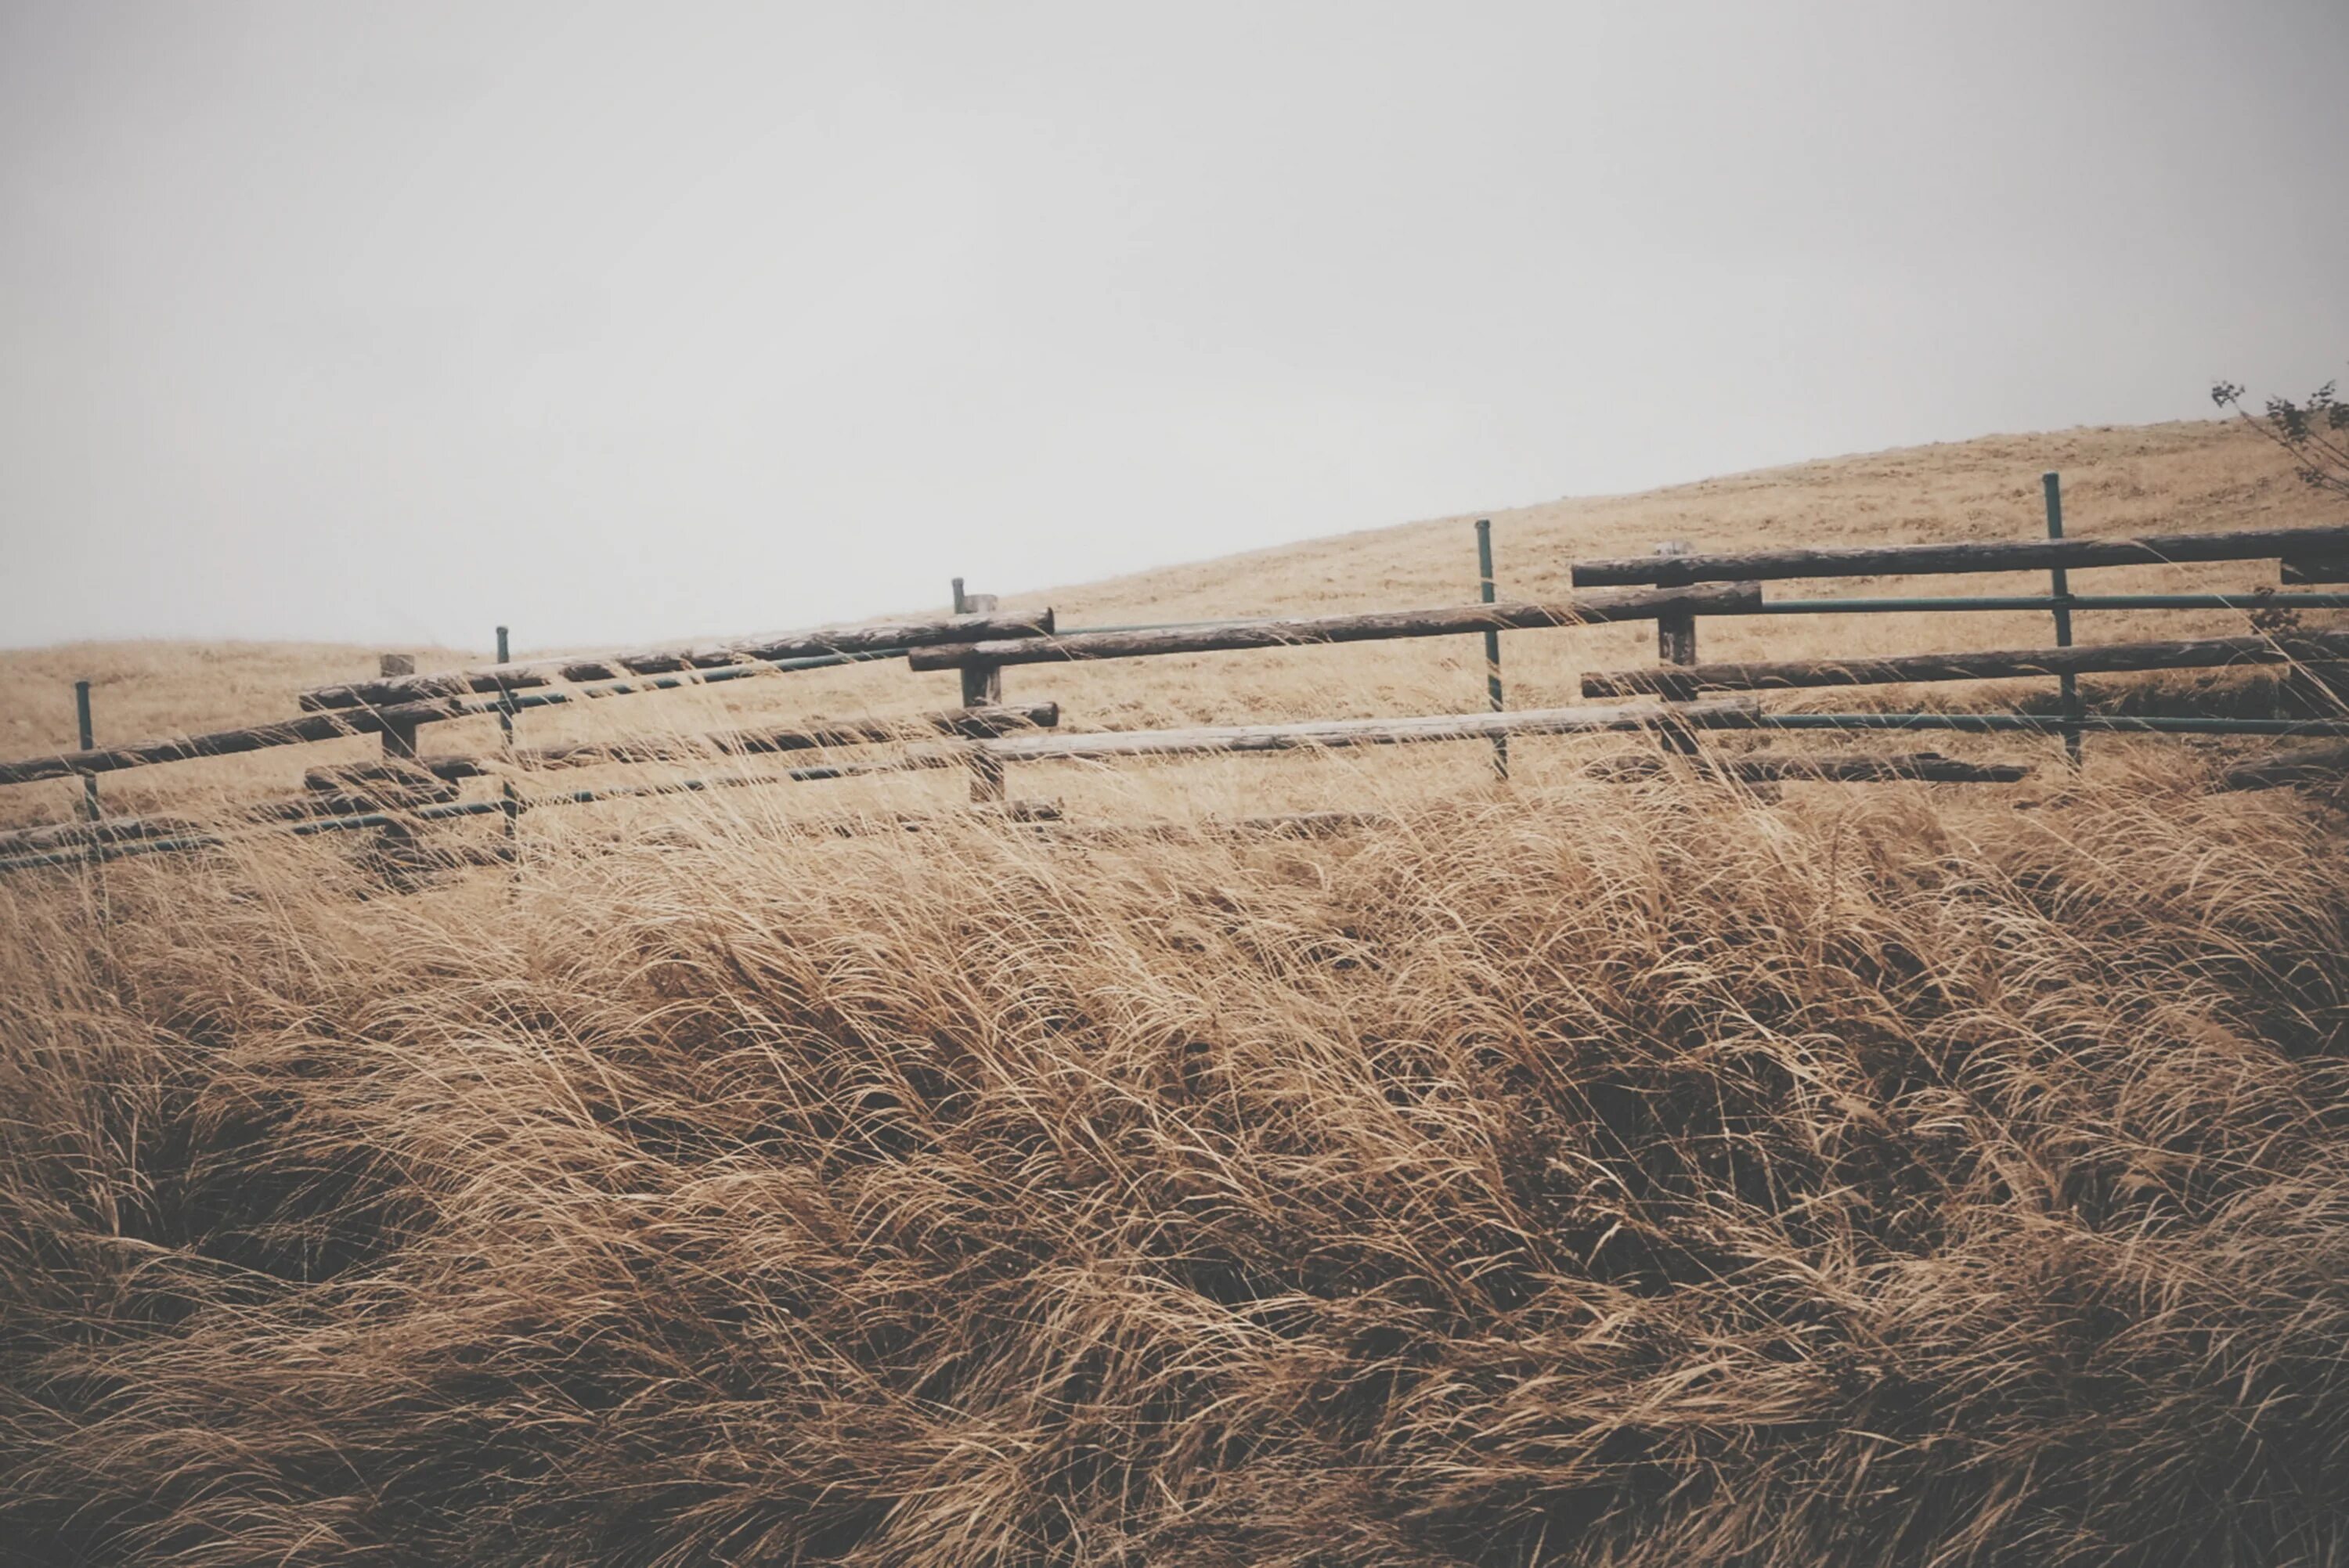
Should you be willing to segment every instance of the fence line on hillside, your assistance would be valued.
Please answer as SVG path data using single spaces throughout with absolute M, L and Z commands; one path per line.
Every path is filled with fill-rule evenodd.
M 2054 734 L 2075 764 L 2086 733 L 2349 737 L 2349 719 L 2090 715 L 2079 703 L 2077 675 L 2284 664 L 2297 676 L 2349 665 L 2349 634 L 2302 632 L 2289 624 L 2292 612 L 2349 608 L 2349 593 L 2277 592 L 2073 595 L 2067 573 L 2103 567 L 2277 559 L 2282 583 L 2349 583 L 2349 526 L 2103 538 L 2064 536 L 2058 477 L 2044 476 L 2047 539 L 1705 553 L 1676 542 L 1643 557 L 1575 562 L 1571 597 L 1547 603 L 1497 599 L 1489 519 L 1476 524 L 1479 603 L 1434 608 L 1061 629 L 1051 609 L 1008 614 L 956 579 L 950 616 L 781 634 L 696 646 L 513 662 L 500 626 L 495 665 L 419 675 L 403 655 L 385 655 L 377 678 L 304 690 L 295 719 L 102 748 L 93 740 L 88 682 L 77 683 L 78 750 L 0 763 L 0 785 L 73 776 L 84 780 L 83 821 L 0 833 L 0 870 L 220 842 L 220 834 L 176 821 L 100 817 L 97 776 L 129 768 L 375 733 L 385 760 L 311 770 L 303 798 L 248 807 L 242 819 L 303 834 L 423 823 L 501 811 L 510 844 L 524 810 L 758 781 L 723 779 L 523 796 L 513 776 L 549 768 L 750 756 L 911 742 L 890 761 L 802 767 L 759 777 L 802 782 L 955 765 L 970 769 L 974 800 L 1006 809 L 1009 764 L 1481 738 L 1506 779 L 1510 736 L 1639 729 L 1711 776 L 1740 779 L 1905 778 L 2007 782 L 2013 768 L 1938 757 L 1699 758 L 1702 729 Z M 1466 634 L 1482 636 L 1488 712 L 1154 731 L 1047 734 L 1061 716 L 1055 703 L 1003 704 L 1004 667 Z M 535 707 L 895 657 L 913 671 L 957 671 L 963 706 L 915 717 L 523 748 L 514 745 L 515 716 Z M 2054 647 L 1705 664 L 1696 656 L 1700 616 L 2042 610 L 2054 619 Z M 1631 620 L 1657 623 L 1658 665 L 1585 675 L 1585 697 L 1655 696 L 1647 707 L 1506 710 L 1498 634 Z M 1748 696 L 1725 707 L 1719 694 L 1805 687 L 2033 677 L 2058 679 L 2060 713 L 1762 713 Z M 1807 577 L 2043 570 L 2051 572 L 2048 595 L 1773 600 L 1761 584 Z M 2231 609 L 2283 625 L 2271 634 L 2073 646 L 2074 612 Z M 424 725 L 495 714 L 501 746 L 492 758 L 425 756 L 416 738 Z M 456 779 L 497 779 L 498 801 L 455 800 Z M 1630 779 L 1656 771 L 1635 758 L 1609 763 L 1601 776 Z

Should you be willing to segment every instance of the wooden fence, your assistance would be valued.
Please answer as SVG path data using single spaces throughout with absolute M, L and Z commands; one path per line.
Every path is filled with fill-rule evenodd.
M 94 742 L 88 683 L 77 686 L 78 748 L 0 763 L 0 786 L 72 777 L 84 780 L 83 820 L 0 832 L 0 871 L 217 845 L 236 832 L 378 830 L 405 841 L 431 822 L 496 813 L 513 825 L 526 809 L 778 780 L 807 781 L 943 768 L 968 769 L 975 801 L 1008 810 L 1007 769 L 1021 764 L 1473 740 L 1486 743 L 1505 777 L 1511 736 L 1644 732 L 1655 748 L 1603 762 L 1593 776 L 1636 779 L 1676 765 L 1754 784 L 1791 779 L 2011 782 L 2026 769 L 1936 755 L 1713 756 L 1698 743 L 1707 729 L 2039 733 L 2060 738 L 2075 763 L 2085 735 L 2103 731 L 2349 738 L 2349 717 L 2329 713 L 2294 719 L 2093 715 L 2081 707 L 2079 675 L 2284 665 L 2319 676 L 2349 664 L 2349 634 L 2292 630 L 2201 639 L 2075 645 L 2072 615 L 2102 609 L 2234 609 L 2288 623 L 2282 612 L 2349 608 L 2341 592 L 2073 595 L 2067 573 L 2113 566 L 2277 560 L 2284 583 L 2349 582 L 2349 527 L 2178 533 L 2127 538 L 2064 538 L 2056 476 L 2048 475 L 2047 539 L 1709 553 L 1673 542 L 1647 556 L 1575 563 L 1570 597 L 1543 603 L 1495 598 L 1488 524 L 1477 525 L 1481 602 L 1430 608 L 1101 629 L 1061 628 L 1052 611 L 1009 614 L 955 583 L 954 614 L 933 619 L 823 628 L 709 645 L 548 660 L 505 660 L 465 670 L 418 673 L 405 658 L 386 655 L 377 678 L 301 692 L 296 717 L 228 729 L 108 746 Z M 1483 637 L 1488 705 L 1485 712 L 1149 731 L 1061 732 L 1058 704 L 1003 702 L 1006 667 L 1474 634 Z M 527 709 L 849 663 L 903 658 L 911 671 L 959 671 L 962 706 L 915 717 L 517 748 L 512 724 Z M 2052 646 L 1729 663 L 1699 661 L 1697 627 L 1706 616 L 2044 609 L 2055 632 Z M 381 760 L 310 769 L 303 796 L 252 805 L 229 824 L 101 816 L 97 779 L 126 769 L 358 736 L 381 737 Z M 1499 634 L 1625 622 L 1656 624 L 1659 664 L 1585 675 L 1584 697 L 1648 701 L 1510 712 L 1505 706 Z M 2057 680 L 2061 713 L 1769 713 L 1753 694 L 1783 689 L 2023 677 Z M 1762 584 L 1806 578 L 2018 572 L 2048 570 L 2045 596 L 1773 600 Z M 827 760 L 751 776 L 520 795 L 515 777 L 591 765 L 772 756 L 823 753 Z M 424 726 L 494 713 L 506 741 L 492 756 L 429 755 L 418 740 Z M 2271 758 L 2237 769 L 2243 785 L 2305 782 L 2342 761 Z M 460 799 L 463 779 L 497 779 L 496 800 Z M 833 759 L 842 750 L 889 745 L 896 750 L 872 761 Z

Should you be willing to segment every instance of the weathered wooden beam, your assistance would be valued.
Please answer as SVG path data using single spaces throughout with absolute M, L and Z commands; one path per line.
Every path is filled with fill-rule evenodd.
M 461 696 L 389 707 L 330 710 L 275 723 L 0 762 L 0 785 L 109 772 L 126 769 L 384 732 L 386 728 L 472 717 L 493 710 Z M 445 756 L 348 764 L 317 770 L 313 789 L 357 789 L 389 779 L 387 769 L 420 769 L 445 779 L 480 776 L 488 770 L 480 759 Z M 956 717 L 955 710 L 917 720 L 958 734 L 987 735 L 1058 721 L 1058 706 L 1045 703 Z M 809 747 L 854 743 L 845 737 L 857 727 L 845 724 L 833 732 L 809 732 Z M 795 732 L 775 731 L 773 750 L 802 749 L 785 739 Z M 896 738 L 905 728 L 896 725 L 885 739 Z M 838 738 L 821 739 L 820 733 L 833 733 Z
M 1323 748 L 1490 738 L 1496 735 L 1545 735 L 1630 731 L 1680 724 L 1696 727 L 1752 727 L 1760 718 L 1755 699 L 1733 697 L 1703 701 L 1671 709 L 1651 704 L 1257 725 L 1009 738 L 978 742 L 956 751 L 916 749 L 907 756 L 908 766 L 939 766 L 976 750 L 1006 762 L 1089 760 Z
M 946 617 L 933 620 L 819 628 L 716 644 L 562 659 L 526 661 L 312 688 L 299 695 L 300 707 L 315 710 L 398 704 L 464 694 L 496 693 L 547 686 L 557 681 L 584 682 L 840 654 L 914 648 L 937 643 L 1042 636 L 1054 630 L 1054 613 L 1048 608 L 1037 612 Z
M 1760 581 L 1817 577 L 1930 574 L 2264 559 L 2349 552 L 2349 526 L 2208 533 L 1804 549 L 1687 555 L 1668 561 L 1641 556 L 1577 562 L 1570 580 L 1577 588 L 1654 583 L 1662 573 L 1684 582 Z
M 285 721 L 0 762 L 0 785 L 61 777 L 93 775 L 153 764 L 249 752 L 275 747 L 387 732 L 389 727 L 465 717 L 473 709 L 457 698 L 376 708 L 349 709 L 307 715 Z
M 945 645 L 912 650 L 907 662 L 916 670 L 1121 658 L 1449 635 L 1489 630 L 1525 630 L 1631 620 L 1650 620 L 1682 611 L 1697 614 L 1747 613 L 1760 606 L 1759 588 L 1749 583 L 1590 594 L 1549 603 L 1502 603 L 1401 611 L 1230 621 L 1167 629 L 1081 633 L 1022 640 Z
M 1900 755 L 1852 754 L 1718 756 L 1674 760 L 1651 752 L 1633 752 L 1599 760 L 1584 770 L 1589 778 L 1616 782 L 1654 779 L 1685 768 L 1700 777 L 1726 778 L 1744 782 L 1812 781 L 1860 782 L 1897 780 L 1961 782 L 2015 782 L 2028 777 L 2033 769 L 2023 765 L 1972 762 L 1931 752 Z
M 1588 697 L 1615 697 L 1648 694 L 1684 696 L 1702 690 L 1747 690 L 2007 678 L 2286 663 L 2349 657 L 2349 634 L 2294 634 L 2032 649 L 1938 653 L 1848 660 L 1814 659 L 1701 665 L 1681 668 L 1630 669 L 1588 674 L 1581 678 L 1581 693 Z
M 1617 732 L 1675 724 L 1705 728 L 1754 727 L 1763 717 L 1754 699 L 1733 697 L 1698 701 L 1672 710 L 1655 705 L 1600 707 L 1161 731 L 1110 732 L 1074 736 L 1010 737 L 916 748 L 879 762 L 795 769 L 783 775 L 698 779 L 551 794 L 529 800 L 532 807 L 640 798 L 967 765 L 973 750 L 988 752 L 1004 761 L 1142 758 L 1491 738 L 1495 735 Z M 448 801 L 424 805 L 405 815 L 378 810 L 336 815 L 316 795 L 297 801 L 270 803 L 254 812 L 281 830 L 298 834 L 392 828 L 485 814 L 503 810 L 498 800 Z M 212 846 L 222 841 L 201 830 L 185 835 L 88 844 L 0 861 L 0 869 L 16 869 L 165 850 Z M 984 809 L 994 820 L 1033 818 L 1042 813 L 993 805 Z M 121 823 L 95 825 L 123 831 Z
M 1207 817 L 1187 821 L 1172 820 L 1129 823 L 1095 823 L 1046 822 L 1036 825 L 1036 836 L 1048 841 L 1116 844 L 1139 842 L 1189 841 L 1213 838 L 1319 838 L 1391 824 L 1399 820 L 1393 813 L 1337 810 L 1319 810 L 1237 818 Z
M 432 776 L 448 779 L 492 776 L 502 769 L 538 769 L 786 753 L 885 743 L 939 734 L 976 739 L 1057 726 L 1061 717 L 1057 702 L 1004 707 L 949 709 L 916 716 L 847 720 L 815 727 L 729 731 L 616 738 L 518 749 L 492 758 L 449 755 L 421 756 L 417 765 Z M 363 788 L 370 781 L 353 768 L 315 769 L 305 779 L 312 788 Z
M 2280 565 L 2281 582 L 2285 584 L 2319 584 L 2349 583 L 2349 553 L 2335 553 L 2327 555 L 2313 554 L 2289 556 L 2282 559 Z

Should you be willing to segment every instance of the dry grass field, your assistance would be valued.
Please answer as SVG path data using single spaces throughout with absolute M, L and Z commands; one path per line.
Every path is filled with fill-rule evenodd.
M 1075 825 L 1163 823 L 1156 837 L 1045 834 L 960 813 L 956 773 L 783 785 L 528 815 L 520 860 L 388 897 L 352 842 L 253 838 L 219 853 L 0 878 L 0 1560 L 36 1563 L 1159 1565 L 2344 1563 L 2349 1536 L 2349 871 L 2338 804 L 2319 793 L 2212 790 L 2209 746 L 2095 738 L 2076 781 L 2053 765 L 2022 788 L 1795 785 L 1769 800 L 1685 782 L 1602 786 L 1578 769 L 1627 740 L 1521 740 L 1502 786 L 1477 745 L 1013 773 L 1014 794 L 1061 799 Z M 2253 435 L 2185 425 L 1992 438 L 1495 514 L 1505 593 L 1562 593 L 1571 561 L 1686 538 L 1706 547 L 2036 535 L 2040 470 L 2061 469 L 2075 533 L 2337 522 Z M 1468 639 L 1006 671 L 1012 700 L 1059 699 L 1072 729 L 1480 707 L 1482 652 Z M 143 645 L 0 654 L 0 754 L 68 742 L 71 678 L 95 678 L 103 739 L 282 716 L 302 686 L 369 673 L 371 649 Z M 1456 518 L 1030 595 L 1073 625 L 1472 598 L 1473 542 Z M 954 682 L 893 663 L 528 713 L 530 740 L 947 707 Z M 1704 623 L 1707 653 L 1835 654 L 2045 642 L 2039 616 Z M 109 808 L 203 814 L 295 785 L 327 746 L 109 775 Z M 1571 703 L 1579 671 L 1653 659 L 1646 626 L 1510 635 L 1512 706 Z M 1316 840 L 1188 831 L 1197 819 L 1330 807 L 1387 813 L 1361 830 Z M 2079 592 L 2255 585 L 2250 566 L 2096 573 Z M 2083 641 L 2242 629 L 2230 617 L 2091 616 Z M 7 789 L 5 821 L 62 819 L 78 790 L 64 781 Z M 1868 695 L 1870 702 L 2004 703 L 2044 691 L 1967 686 Z M 836 836 L 810 823 L 927 810 L 926 830 Z M 2052 741 L 1934 739 L 1942 749 L 2054 762 Z M 1837 591 L 2032 592 L 2042 583 L 1990 577 Z M 487 721 L 428 732 L 429 750 L 488 746 Z

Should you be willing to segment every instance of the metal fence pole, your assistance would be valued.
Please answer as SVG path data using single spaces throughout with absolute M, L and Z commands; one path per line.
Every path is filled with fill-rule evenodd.
M 1487 692 L 1491 712 L 1503 712 L 1505 704 L 1500 662 L 1500 640 L 1498 631 L 1490 628 L 1483 634 Z M 1487 604 L 1496 600 L 1490 519 L 1480 519 L 1475 524 L 1478 558 L 1481 600 Z M 1508 753 L 1506 734 L 1495 734 L 1492 739 L 1495 774 L 1505 781 L 1508 777 Z
M 79 748 L 86 752 L 95 747 L 90 694 L 92 683 L 85 678 L 75 682 L 75 693 Z M 83 814 L 86 820 L 96 822 L 100 815 L 98 780 L 94 775 L 84 774 Z
M 2082 710 L 2075 676 L 2067 673 L 2059 676 L 2061 702 L 2065 721 L 2063 732 L 2068 762 L 2075 768 L 2080 764 L 2083 746 Z M 2071 598 L 2066 570 L 2061 566 L 2051 568 L 2051 589 L 2055 645 L 2060 647 L 2072 646 Z M 2064 538 L 2064 531 L 2059 473 L 2049 470 L 2043 474 L 2047 534 L 2052 541 Z

